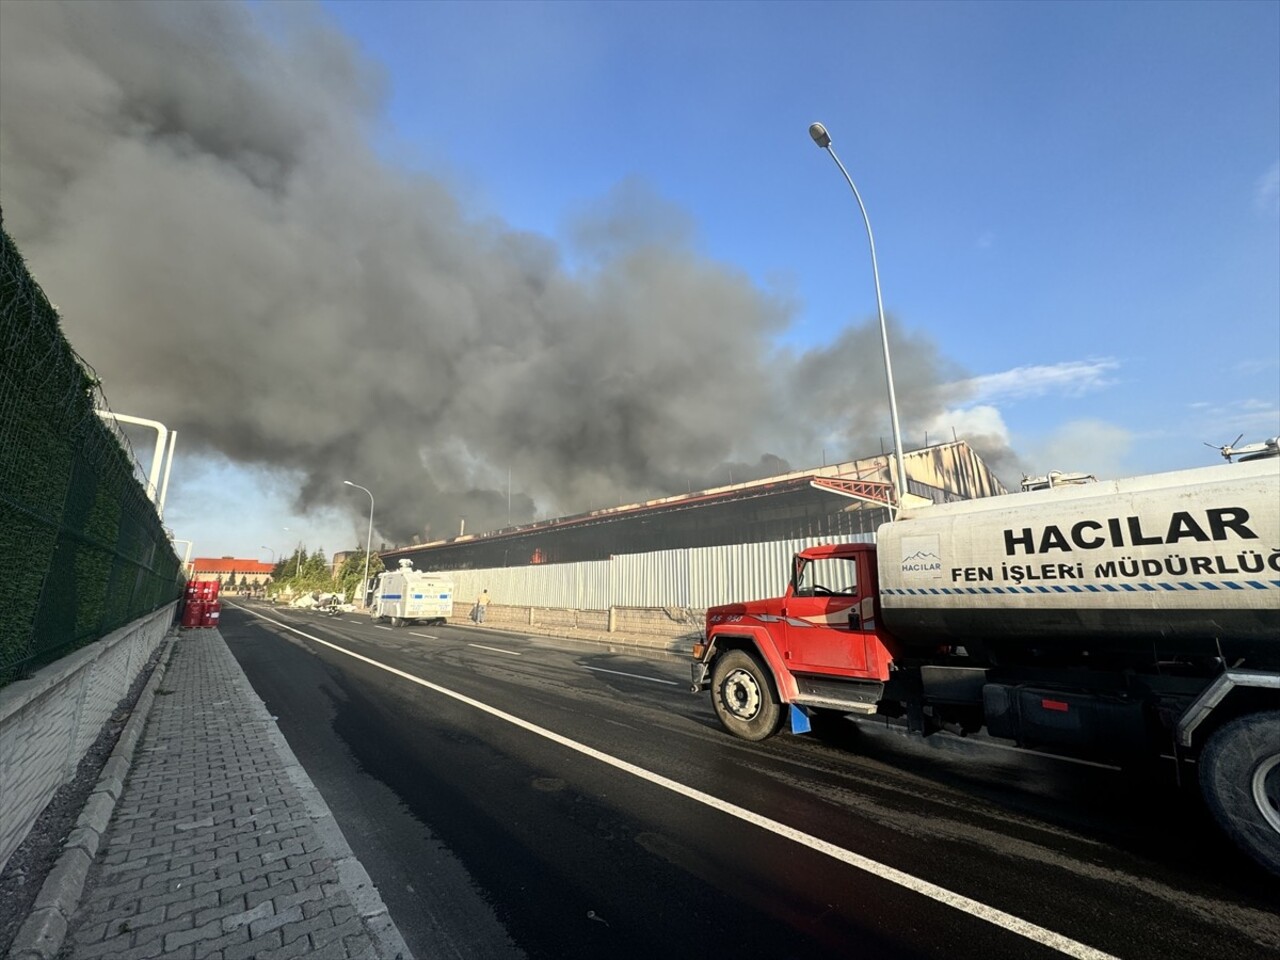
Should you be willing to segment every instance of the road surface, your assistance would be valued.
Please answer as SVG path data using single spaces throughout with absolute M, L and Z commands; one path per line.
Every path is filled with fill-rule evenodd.
M 770 957 L 991 957 L 1256 958 L 1280 956 L 1279 886 L 1224 844 L 1188 795 L 1131 780 L 1110 768 L 1066 762 L 957 738 L 912 739 L 872 722 L 849 723 L 823 739 L 783 735 L 757 745 L 734 740 L 718 726 L 707 696 L 690 695 L 685 660 L 624 649 L 457 626 L 388 628 L 357 615 L 331 617 L 257 603 L 224 603 L 221 632 L 368 870 L 416 957 Z

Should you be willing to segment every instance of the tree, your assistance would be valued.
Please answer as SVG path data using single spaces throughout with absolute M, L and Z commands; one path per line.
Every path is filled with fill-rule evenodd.
M 299 544 L 292 554 L 277 561 L 272 572 L 270 593 L 274 594 L 289 592 L 296 595 L 308 591 L 305 586 L 306 558 L 305 545 Z
M 306 575 L 316 581 L 320 587 L 327 589 L 333 578 L 332 571 L 323 549 L 318 549 L 307 559 L 305 567 Z
M 364 578 L 365 558 L 365 551 L 361 549 L 349 554 L 337 573 L 338 590 L 348 602 L 353 602 Z M 369 575 L 371 579 L 385 569 L 381 558 L 376 554 L 371 554 L 369 562 Z

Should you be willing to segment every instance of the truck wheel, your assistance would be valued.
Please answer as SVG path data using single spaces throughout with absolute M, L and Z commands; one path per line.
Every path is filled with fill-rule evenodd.
M 398 628 L 402 626 L 404 621 L 400 618 L 394 616 L 390 618 L 390 626 L 393 628 Z
M 1201 791 L 1217 823 L 1237 845 L 1272 873 L 1280 875 L 1280 710 L 1242 716 L 1224 725 L 1210 737 L 1199 761 Z
M 772 678 L 755 657 L 741 650 L 731 650 L 717 659 L 712 674 L 712 691 L 714 708 L 723 726 L 732 734 L 742 739 L 753 741 L 763 740 L 777 732 L 783 720 L 784 712 L 773 686 Z

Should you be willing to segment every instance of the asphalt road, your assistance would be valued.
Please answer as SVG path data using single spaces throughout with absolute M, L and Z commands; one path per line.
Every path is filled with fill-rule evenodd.
M 594 645 L 453 626 L 388 629 L 353 614 L 338 618 L 262 605 L 226 603 L 220 630 L 371 875 L 415 957 L 742 957 L 977 957 L 1272 958 L 1280 953 L 1280 886 L 1224 845 L 1192 799 L 1163 785 L 1136 782 L 1111 769 L 1065 762 L 955 738 L 913 739 L 872 723 L 848 723 L 824 739 L 783 735 L 757 745 L 736 741 L 719 728 L 707 697 L 688 694 L 686 661 Z

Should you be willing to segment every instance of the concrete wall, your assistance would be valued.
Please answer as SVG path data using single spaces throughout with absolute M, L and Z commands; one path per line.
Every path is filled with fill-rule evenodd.
M 486 624 L 518 630 L 523 627 L 562 631 L 567 635 L 586 634 L 602 637 L 609 634 L 636 635 L 645 637 L 675 639 L 702 635 L 705 610 L 613 607 L 605 610 L 491 604 L 487 607 Z M 454 619 L 469 617 L 471 606 L 456 602 L 454 609 Z
M 614 607 L 613 611 L 614 617 L 613 632 L 671 637 L 670 638 L 686 637 L 693 634 L 702 635 L 705 624 L 705 610 L 689 610 L 683 609 Z
M 77 766 L 174 622 L 175 602 L 46 667 L 30 678 L 0 688 L 0 871 L 58 789 L 74 777 Z

